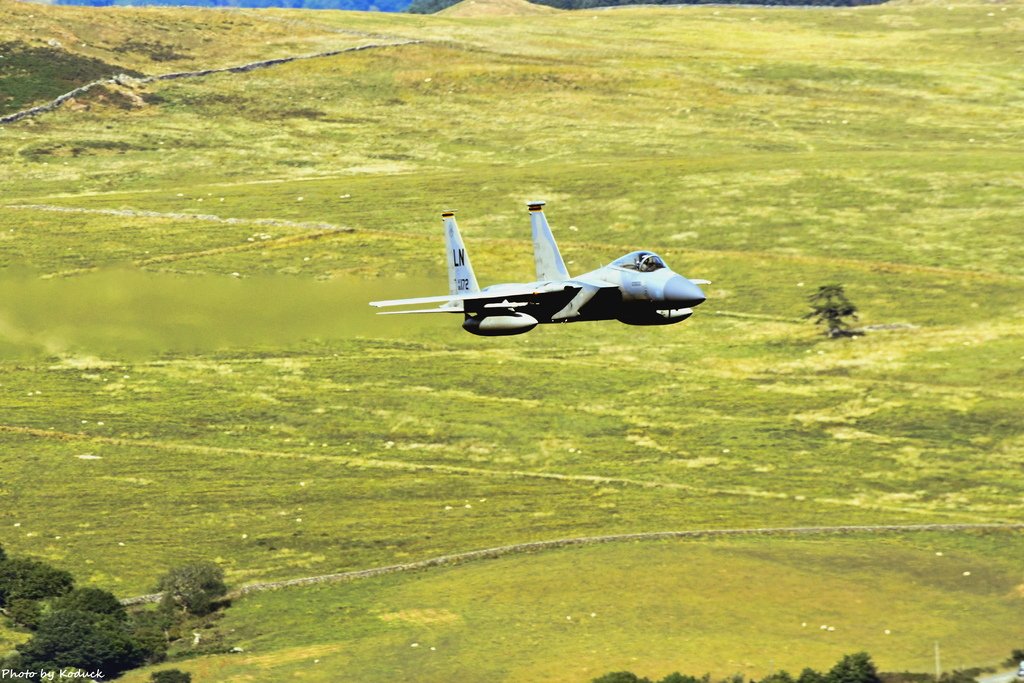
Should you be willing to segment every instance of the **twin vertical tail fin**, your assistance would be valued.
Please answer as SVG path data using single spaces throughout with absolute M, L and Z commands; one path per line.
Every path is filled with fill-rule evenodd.
M 544 202 L 529 202 L 537 281 L 562 281 L 571 279 L 543 212 Z M 454 211 L 446 211 L 442 213 L 444 223 L 450 295 L 455 296 L 479 292 L 480 290 L 454 216 Z
M 446 246 L 446 259 L 448 267 L 450 294 L 454 296 L 479 292 L 480 290 L 454 216 L 454 211 L 446 211 L 442 213 L 444 223 Z
M 544 201 L 528 202 L 530 215 L 537 277 L 537 281 L 561 281 L 571 279 L 543 212 Z

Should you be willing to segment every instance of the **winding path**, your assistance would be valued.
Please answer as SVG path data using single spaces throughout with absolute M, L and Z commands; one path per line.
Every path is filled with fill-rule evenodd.
M 360 580 L 390 574 L 414 571 L 501 557 L 582 545 L 674 539 L 700 539 L 753 536 L 793 536 L 939 532 L 969 532 L 973 531 L 994 532 L 1024 531 L 1024 523 L 1010 524 L 946 524 L 835 526 L 686 530 L 580 537 L 522 543 L 442 556 L 411 563 L 391 565 L 361 570 L 245 585 L 228 596 L 235 598 L 251 593 L 289 587 Z M 135 605 L 160 601 L 162 593 L 155 593 L 120 600 L 125 605 Z

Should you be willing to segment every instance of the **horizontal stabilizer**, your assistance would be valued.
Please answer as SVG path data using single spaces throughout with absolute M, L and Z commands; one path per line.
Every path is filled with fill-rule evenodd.
M 405 305 L 452 302 L 464 297 L 449 295 L 435 296 L 370 302 L 369 305 L 376 307 L 385 307 Z

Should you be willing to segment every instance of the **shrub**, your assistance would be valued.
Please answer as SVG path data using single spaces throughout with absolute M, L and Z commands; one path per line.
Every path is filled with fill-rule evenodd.
M 198 616 L 209 614 L 214 609 L 213 602 L 227 592 L 223 570 L 212 562 L 196 562 L 171 569 L 159 582 L 157 589 L 164 594 L 161 603 L 166 609 L 179 608 L 184 612 Z
M 10 600 L 19 599 L 36 600 L 63 595 L 72 589 L 74 580 L 71 574 L 38 561 L 18 558 L 0 562 L 0 606 L 5 606 Z
M 56 600 L 54 604 L 55 609 L 75 610 L 110 616 L 120 621 L 126 621 L 128 617 L 126 609 L 114 595 L 104 590 L 93 588 L 79 588 Z
M 28 670 L 53 671 L 68 668 L 103 671 L 106 677 L 115 677 L 123 671 L 141 665 L 145 660 L 145 653 L 131 635 L 124 623 L 109 616 L 75 610 L 55 610 L 41 620 L 35 633 L 30 640 L 16 646 L 21 666 Z
M 623 671 L 606 674 L 598 678 L 594 678 L 592 683 L 651 683 L 650 679 L 646 678 L 641 678 L 631 672 Z
M 18 625 L 30 629 L 36 629 L 43 615 L 39 601 L 20 598 L 11 599 L 5 610 L 8 617 Z

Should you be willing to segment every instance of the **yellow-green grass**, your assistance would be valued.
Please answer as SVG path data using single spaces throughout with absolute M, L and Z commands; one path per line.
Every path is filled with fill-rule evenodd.
M 817 12 L 798 10 L 656 10 L 557 14 L 543 18 L 461 20 L 417 17 L 369 17 L 355 13 L 320 13 L 314 18 L 340 27 L 390 29 L 433 42 L 291 64 L 272 70 L 153 85 L 146 90 L 164 102 L 118 115 L 117 131 L 108 128 L 111 111 L 74 112 L 67 110 L 6 132 L 3 151 L 28 156 L 18 186 L 64 188 L 42 164 L 63 165 L 62 151 L 39 154 L 59 140 L 65 149 L 114 137 L 133 146 L 126 154 L 99 154 L 71 162 L 78 190 L 167 185 L 173 168 L 187 161 L 192 179 L 242 180 L 332 174 L 365 168 L 407 170 L 476 163 L 492 165 L 614 161 L 642 156 L 720 157 L 741 152 L 892 152 L 956 153 L 954 166 L 997 150 L 1015 151 L 1021 130 L 1014 97 L 1021 79 L 1011 66 L 1018 44 L 1019 4 L 988 18 L 985 6 L 960 5 L 952 12 L 942 7 L 893 7 Z M 270 22 L 273 14 L 243 13 L 248 20 Z M 908 18 L 914 26 L 892 27 L 893 16 Z
M 147 85 L 133 110 L 92 98 L 0 130 L 0 543 L 74 571 L 82 582 L 131 595 L 147 592 L 169 564 L 216 558 L 234 585 L 395 563 L 543 538 L 684 528 L 1020 520 L 1023 504 L 1020 4 L 892 4 L 858 10 L 632 9 L 517 18 L 379 16 L 361 13 L 110 11 L 0 4 L 0 40 L 28 39 L 29 25 L 71 31 L 57 38 L 81 54 L 147 72 L 226 65 L 380 40 L 337 30 L 428 41 L 242 73 Z M 335 681 L 338 670 L 409 676 L 427 650 L 410 648 L 403 620 L 381 621 L 377 614 L 421 609 L 413 615 L 459 614 L 448 644 L 464 643 L 433 678 L 579 679 L 614 668 L 763 673 L 770 655 L 747 659 L 751 632 L 764 652 L 776 651 L 775 666 L 828 665 L 845 651 L 869 648 L 884 667 L 926 669 L 933 638 L 965 643 L 960 664 L 993 664 L 1017 645 L 1009 590 L 1021 583 L 1019 541 L 934 536 L 934 549 L 921 540 L 772 540 L 768 556 L 757 543 L 635 545 L 569 551 L 351 585 L 287 591 L 237 600 L 219 632 L 241 655 L 200 661 L 194 670 L 212 679 L 298 675 Z M 455 207 L 481 283 L 529 279 L 533 270 L 523 200 L 542 197 L 573 273 L 652 247 L 689 277 L 709 277 L 708 300 L 684 326 L 634 329 L 614 323 L 539 328 L 524 337 L 485 340 L 465 335 L 455 316 L 372 318 L 365 302 L 444 291 L 438 210 Z M 830 343 L 800 319 L 806 294 L 825 282 L 845 282 L 864 323 L 914 325 Z M 581 564 L 622 624 L 595 634 L 599 656 L 585 639 L 539 626 L 545 605 L 575 605 Z M 827 604 L 831 592 L 849 598 L 850 640 L 792 632 L 794 574 L 807 578 L 795 604 Z M 995 572 L 982 591 L 965 593 L 962 574 L 915 584 L 899 569 L 953 546 Z M 654 611 L 643 590 L 682 581 L 707 618 L 691 643 Z M 720 566 L 787 588 L 747 601 L 712 586 Z M 868 614 L 895 618 L 894 594 L 909 613 L 890 640 L 867 630 Z M 537 657 L 523 656 L 534 636 L 502 627 L 522 603 L 539 643 Z M 698 579 L 644 569 L 685 551 Z M 180 62 L 154 63 L 135 42 L 167 43 Z M 851 569 L 851 553 L 882 569 L 875 596 L 863 569 Z M 508 586 L 489 604 L 463 608 L 484 586 Z M 930 604 L 961 613 L 962 621 L 928 612 Z
M 1019 386 L 1008 369 L 1021 346 L 1019 326 L 1009 323 L 882 333 L 838 344 L 816 339 L 800 324 L 708 315 L 677 331 L 603 326 L 599 339 L 582 326 L 548 329 L 524 340 L 501 340 L 485 347 L 444 321 L 410 330 L 375 328 L 378 339 L 336 339 L 316 345 L 290 343 L 286 349 L 229 350 L 154 360 L 110 360 L 67 353 L 63 360 L 6 364 L 5 463 L 3 467 L 5 543 L 12 551 L 37 553 L 66 566 L 90 565 L 90 580 L 126 593 L 145 592 L 163 567 L 184 556 L 220 557 L 234 582 L 338 571 L 529 539 L 673 528 L 884 522 L 1019 520 L 1024 499 L 1012 472 L 1020 463 Z M 226 327 L 248 324 L 244 314 L 224 315 L 223 293 L 211 288 L 212 311 Z M 123 335 L 173 337 L 144 323 L 141 330 L 126 325 Z M 935 375 L 918 377 L 923 362 Z M 249 315 L 257 330 L 269 322 Z M 88 276 L 66 282 L 88 287 Z M 255 335 L 265 347 L 272 332 Z M 198 330 L 220 332 L 209 321 Z
M 28 639 L 30 634 L 21 629 L 15 628 L 5 623 L 0 625 L 0 651 L 7 652 L 13 650 L 14 646 Z
M 173 663 L 204 680 L 233 681 L 296 677 L 313 681 L 359 680 L 584 681 L 611 670 L 632 670 L 642 675 L 662 676 L 674 670 L 699 674 L 762 676 L 777 669 L 827 668 L 843 654 L 868 649 L 882 670 L 926 670 L 932 666 L 934 642 L 939 641 L 946 667 L 1004 657 L 1003 639 L 1020 630 L 1022 542 L 1019 533 L 958 539 L 928 534 L 921 536 L 815 540 L 766 538 L 740 541 L 631 543 L 575 548 L 351 584 L 292 589 L 249 596 L 232 607 L 217 629 L 238 635 L 233 642 L 244 651 Z M 126 681 L 143 681 L 148 671 L 126 676 Z
M 237 185 L 170 185 L 165 190 L 24 200 L 17 205 L 38 204 L 101 210 L 138 210 L 247 219 L 279 219 L 347 226 L 364 235 L 397 240 L 415 235 L 438 242 L 437 207 L 457 206 L 471 253 L 488 252 L 487 239 L 515 240 L 500 247 L 519 259 L 520 276 L 528 276 L 528 226 L 520 197 L 538 195 L 552 197 L 549 213 L 567 257 L 578 270 L 596 267 L 640 243 L 655 244 L 698 267 L 706 253 L 826 258 L 843 268 L 853 261 L 877 262 L 1018 275 L 1002 282 L 1021 287 L 1020 245 L 1005 240 L 1019 222 L 1020 164 L 1016 155 L 982 155 L 976 168 L 950 156 L 947 169 L 935 170 L 940 161 L 928 154 L 838 154 L 821 155 L 745 155 L 710 161 L 671 158 L 579 166 L 563 163 L 527 169 L 469 167 L 472 173 L 488 173 L 490 180 L 478 190 L 459 181 L 467 171 L 372 175 Z M 30 208 L 4 208 L 6 263 L 58 270 L 67 264 L 100 265 L 128 257 L 145 258 L 146 253 L 196 250 L 242 244 L 256 232 L 288 237 L 300 231 L 295 228 L 266 229 L 257 225 L 225 227 L 208 222 L 82 214 L 57 214 Z M 379 275 L 430 265 L 442 272 L 429 246 L 420 257 L 359 252 L 347 257 L 349 270 L 373 262 Z M 67 227 L 51 239 L 65 241 L 64 253 L 47 250 L 49 240 L 38 240 L 40 230 L 58 220 Z M 517 275 L 480 262 L 480 278 Z M 188 239 L 157 246 L 151 243 L 186 230 Z M 95 240 L 95 230 L 110 231 L 109 238 Z M 274 260 L 260 259 L 261 270 L 275 266 Z

